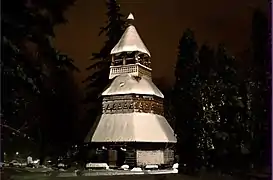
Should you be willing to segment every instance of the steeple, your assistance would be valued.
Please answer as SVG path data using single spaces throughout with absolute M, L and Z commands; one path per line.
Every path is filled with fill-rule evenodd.
M 132 72 L 134 76 L 138 76 L 145 75 L 149 77 L 151 76 L 151 63 L 150 59 L 151 55 L 149 51 L 141 39 L 135 27 L 132 23 L 134 19 L 134 17 L 132 13 L 130 13 L 127 19 L 128 23 L 128 26 L 119 41 L 114 47 L 111 51 L 112 61 L 111 71 L 110 72 L 109 79 L 111 79 L 118 75 L 126 73 L 132 74 Z M 139 66 L 142 70 L 138 69 Z
M 151 56 L 150 53 L 144 44 L 139 35 L 136 29 L 132 24 L 133 19 L 134 21 L 134 16 L 130 13 L 127 19 L 129 25 L 126 29 L 124 33 L 119 41 L 114 47 L 111 51 L 111 54 L 114 55 L 124 52 L 130 53 L 131 52 L 139 52 L 145 54 L 146 54 L 150 57 Z
M 130 13 L 127 18 L 128 21 L 133 21 L 134 19 L 134 17 L 132 13 Z

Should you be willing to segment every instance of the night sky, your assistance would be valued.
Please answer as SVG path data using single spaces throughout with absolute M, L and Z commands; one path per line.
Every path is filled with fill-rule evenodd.
M 173 70 L 176 62 L 177 50 L 179 39 L 186 28 L 190 28 L 195 31 L 196 38 L 199 44 L 206 42 L 214 46 L 223 42 L 231 53 L 235 55 L 243 51 L 247 46 L 249 40 L 251 27 L 251 16 L 254 8 L 259 7 L 266 12 L 268 6 L 266 0 L 118 0 L 121 6 L 122 13 L 127 16 L 131 11 L 135 18 L 134 23 L 142 39 L 151 53 L 152 57 L 153 79 L 160 79 L 165 86 L 172 84 L 174 80 Z M 104 0 L 77 0 L 76 4 L 66 12 L 66 16 L 69 22 L 56 28 L 56 48 L 71 56 L 75 61 L 75 65 L 80 68 L 81 73 L 76 74 L 76 79 L 81 87 L 81 81 L 89 74 L 85 69 L 90 63 L 88 59 L 93 52 L 98 52 L 103 45 L 104 41 L 104 36 L 98 38 L 99 28 L 105 24 L 107 18 L 105 14 L 106 8 Z

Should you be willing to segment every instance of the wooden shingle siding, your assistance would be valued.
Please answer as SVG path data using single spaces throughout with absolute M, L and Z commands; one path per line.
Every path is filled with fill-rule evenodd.
M 173 164 L 174 160 L 174 151 L 171 149 L 167 149 L 165 150 L 164 151 L 164 164 Z
M 139 166 L 152 165 L 159 165 L 164 163 L 164 154 L 162 150 L 151 150 L 147 151 L 143 150 L 137 150 L 137 165 Z
M 136 150 L 128 150 L 126 151 L 125 164 L 126 164 L 132 167 L 135 167 L 136 165 Z

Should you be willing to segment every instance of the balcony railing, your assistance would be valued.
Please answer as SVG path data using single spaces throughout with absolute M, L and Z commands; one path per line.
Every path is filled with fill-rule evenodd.
M 115 66 L 111 66 L 110 69 L 109 79 L 111 79 L 119 75 L 124 74 L 130 74 L 136 76 L 140 76 L 144 75 L 150 77 L 151 77 L 151 69 L 144 66 L 138 63 L 134 64 L 131 64 Z

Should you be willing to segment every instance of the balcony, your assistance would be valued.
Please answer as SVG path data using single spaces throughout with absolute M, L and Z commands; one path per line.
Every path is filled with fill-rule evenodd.
M 151 69 L 140 64 L 141 63 L 137 63 L 135 64 L 131 64 L 115 66 L 111 66 L 110 69 L 109 79 L 112 79 L 117 76 L 123 74 L 129 74 L 135 76 L 144 76 L 151 77 Z

